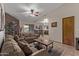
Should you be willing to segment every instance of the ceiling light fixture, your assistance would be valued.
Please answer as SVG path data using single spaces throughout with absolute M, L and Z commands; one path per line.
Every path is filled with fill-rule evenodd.
M 36 11 L 33 9 L 32 9 L 26 13 L 29 14 L 31 16 L 39 16 L 40 15 L 38 11 Z

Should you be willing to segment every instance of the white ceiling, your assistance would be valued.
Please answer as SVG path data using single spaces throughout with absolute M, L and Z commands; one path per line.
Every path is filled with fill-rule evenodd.
M 54 11 L 52 10 L 54 10 L 62 5 L 62 3 L 6 3 L 5 5 L 4 3 L 5 9 L 6 12 L 20 20 L 24 21 L 28 22 L 26 21 L 30 22 L 34 22 L 39 20 L 44 17 L 44 15 L 48 16 L 49 14 L 50 13 Z M 23 13 L 27 11 L 27 8 L 34 8 L 38 9 L 38 10 L 40 13 L 40 15 L 36 17 L 29 16 L 28 17 L 26 13 Z

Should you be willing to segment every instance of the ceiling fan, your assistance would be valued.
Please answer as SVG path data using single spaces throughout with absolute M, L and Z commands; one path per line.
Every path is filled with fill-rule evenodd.
M 36 11 L 33 9 L 32 8 L 29 12 L 29 14 L 27 11 L 28 14 L 32 16 L 39 16 L 40 15 L 38 11 Z
M 26 12 L 16 13 L 17 14 L 24 14 L 28 16 L 39 16 L 40 14 L 40 12 L 33 9 L 29 9 L 31 10 L 27 10 Z

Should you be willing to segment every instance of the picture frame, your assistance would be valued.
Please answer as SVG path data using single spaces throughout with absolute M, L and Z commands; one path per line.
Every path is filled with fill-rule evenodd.
M 57 27 L 57 22 L 52 22 L 51 25 L 51 27 Z

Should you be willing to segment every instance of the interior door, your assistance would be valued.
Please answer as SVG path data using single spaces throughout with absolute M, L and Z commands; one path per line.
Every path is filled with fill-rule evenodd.
M 63 21 L 63 25 L 62 23 L 63 27 L 63 43 L 71 46 L 74 46 L 74 16 L 70 16 L 72 17 L 67 17 L 62 19 Z

